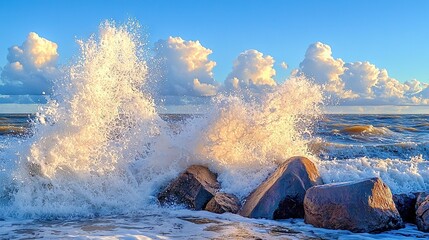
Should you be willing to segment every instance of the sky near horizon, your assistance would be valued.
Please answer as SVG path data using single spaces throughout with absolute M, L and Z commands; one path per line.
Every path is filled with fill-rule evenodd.
M 107 19 L 123 24 L 130 18 L 138 20 L 148 37 L 148 46 L 175 46 L 153 54 L 167 58 L 171 66 L 181 60 L 177 56 L 177 52 L 198 51 L 206 58 L 200 73 L 177 73 L 168 77 L 168 82 L 174 86 L 175 76 L 183 82 L 193 81 L 193 89 L 166 88 L 165 95 L 182 94 L 196 96 L 213 96 L 224 83 L 226 88 L 257 86 L 271 86 L 281 83 L 292 73 L 302 73 L 314 78 L 316 83 L 326 84 L 328 90 L 348 104 L 429 104 L 429 88 L 425 91 L 429 82 L 429 1 L 422 0 L 402 1 L 397 0 L 327 1 L 182 1 L 134 1 L 130 0 L 80 1 L 6 1 L 0 1 L 0 30 L 0 65 L 3 69 L 0 85 L 0 94 L 8 95 L 7 84 L 4 76 L 17 78 L 16 67 L 13 63 L 18 62 L 26 68 L 26 60 L 21 58 L 7 59 L 8 54 L 13 56 L 8 48 L 18 46 L 18 51 L 24 51 L 35 42 L 43 44 L 52 50 L 54 46 L 48 43 L 55 43 L 58 47 L 43 64 L 27 63 L 41 74 L 39 78 L 47 81 L 54 66 L 68 63 L 78 52 L 77 39 L 86 39 L 97 30 L 100 23 Z M 32 92 L 20 89 L 9 94 L 35 94 L 43 89 Z M 250 83 L 245 79 L 260 79 Z M 20 75 L 21 79 L 34 74 Z M 30 31 L 38 34 L 30 37 Z M 179 49 L 183 44 L 186 49 Z M 28 84 L 29 89 L 34 84 Z

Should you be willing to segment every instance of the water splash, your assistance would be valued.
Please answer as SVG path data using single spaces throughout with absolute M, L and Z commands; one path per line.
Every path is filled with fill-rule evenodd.
M 238 95 L 220 96 L 214 99 L 207 114 L 191 121 L 177 134 L 158 116 L 148 83 L 148 69 L 145 59 L 144 44 L 141 40 L 136 24 L 117 26 L 110 21 L 100 25 L 99 33 L 84 41 L 79 41 L 81 55 L 65 72 L 64 77 L 56 81 L 52 100 L 38 113 L 38 122 L 34 124 L 34 134 L 16 150 L 19 154 L 16 168 L 7 183 L 11 188 L 3 191 L 7 202 L 1 208 L 3 216 L 53 217 L 90 216 L 135 211 L 150 205 L 159 189 L 191 164 L 203 164 L 218 173 L 225 191 L 244 197 L 264 179 L 277 165 L 293 155 L 309 155 L 307 145 L 314 121 L 321 113 L 319 107 L 323 99 L 320 88 L 303 78 L 292 78 L 269 93 L 254 101 L 248 101 Z
M 149 95 L 142 93 L 147 73 L 146 63 L 142 57 L 142 48 L 135 23 L 117 27 L 109 21 L 100 25 L 99 34 L 86 41 L 78 41 L 82 54 L 66 73 L 65 77 L 57 82 L 54 92 L 55 96 L 39 114 L 39 124 L 35 124 L 35 133 L 31 140 L 31 146 L 21 154 L 21 169 L 17 170 L 16 177 L 20 182 L 15 195 L 14 207 L 30 214 L 51 213 L 61 214 L 70 212 L 96 214 L 104 208 L 111 209 L 128 207 L 136 208 L 140 199 L 138 184 L 132 176 L 130 166 L 138 158 L 146 153 L 153 138 L 159 134 L 160 119 L 156 113 L 153 101 Z
M 225 191 L 235 193 L 240 197 L 244 197 L 266 178 L 278 164 L 295 155 L 311 156 L 307 148 L 308 141 L 311 137 L 314 122 L 321 114 L 320 106 L 324 100 L 321 89 L 304 78 L 300 77 L 290 79 L 270 93 L 255 101 L 245 101 L 239 96 L 220 96 L 216 98 L 210 111 L 205 118 L 195 120 L 182 132 L 186 141 L 180 140 L 189 144 L 188 149 L 192 149 L 193 156 L 208 165 L 218 173 Z

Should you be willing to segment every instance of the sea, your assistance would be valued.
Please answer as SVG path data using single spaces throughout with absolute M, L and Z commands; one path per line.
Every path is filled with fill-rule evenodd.
M 407 193 L 427 190 L 429 183 L 429 114 L 415 114 L 334 114 L 325 111 L 326 99 L 323 88 L 302 76 L 292 77 L 269 91 L 255 94 L 245 90 L 232 93 L 220 93 L 197 111 L 184 113 L 163 112 L 149 63 L 144 44 L 134 27 L 106 22 L 101 24 L 99 33 L 85 41 L 79 41 L 81 52 L 69 66 L 63 68 L 62 76 L 55 80 L 50 100 L 32 112 L 22 113 L 10 105 L 0 116 L 0 239 L 429 239 L 429 234 L 418 231 L 415 225 L 408 224 L 402 229 L 373 234 L 316 228 L 307 224 L 301 219 L 274 220 L 245 218 L 231 213 L 220 214 L 188 210 L 181 206 L 160 207 L 156 196 L 173 179 L 190 165 L 202 164 L 217 174 L 222 191 L 236 195 L 242 201 L 283 162 L 293 156 L 306 156 L 316 164 L 325 183 L 349 181 L 378 176 L 388 185 L 393 193 Z
M 302 219 L 280 220 L 249 219 L 232 214 L 215 214 L 203 211 L 189 211 L 180 206 L 162 207 L 157 205 L 156 200 L 131 209 L 121 209 L 120 204 L 113 209 L 104 201 L 96 198 L 115 198 L 114 194 L 103 196 L 103 190 L 90 193 L 76 191 L 76 187 L 86 188 L 92 186 L 78 186 L 73 183 L 65 184 L 61 193 L 55 193 L 48 187 L 43 187 L 43 182 L 40 189 L 31 189 L 39 192 L 41 199 L 27 199 L 20 205 L 2 211 L 2 217 L 0 221 L 0 239 L 7 239 L 174 239 L 408 239 L 429 238 L 429 234 L 418 231 L 415 225 L 408 224 L 404 229 L 390 231 L 379 234 L 358 234 L 347 231 L 320 229 L 304 223 Z M 428 160 L 429 134 L 429 115 L 420 115 L 405 114 L 401 115 L 383 114 L 379 115 L 341 114 L 324 114 L 314 127 L 314 134 L 308 143 L 312 156 L 316 157 L 319 169 L 325 182 L 337 182 L 355 180 L 375 176 L 381 177 L 389 186 L 393 193 L 406 193 L 426 190 L 429 185 L 429 166 Z M 9 169 L 11 159 L 8 150 L 24 143 L 32 137 L 31 132 L 36 116 L 35 114 L 0 114 L 0 149 L 2 177 L 13 175 L 14 169 Z M 161 119 L 167 123 L 172 132 L 177 132 L 196 118 L 204 118 L 203 114 L 160 114 Z M 2 180 L 1 184 L 2 194 L 1 203 L 3 208 L 12 204 L 14 191 L 10 190 L 11 186 Z M 46 196 L 50 194 L 62 194 L 66 192 L 72 195 L 61 201 L 73 201 L 54 206 L 44 202 L 55 196 Z M 85 203 L 91 205 L 84 208 L 76 204 L 81 204 L 76 198 L 95 198 L 85 199 Z M 42 209 L 46 207 L 53 210 Z

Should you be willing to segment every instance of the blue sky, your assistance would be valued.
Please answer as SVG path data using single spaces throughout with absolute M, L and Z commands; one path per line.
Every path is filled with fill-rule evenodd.
M 128 18 L 135 18 L 141 23 L 149 37 L 149 46 L 160 39 L 166 39 L 170 36 L 177 36 L 187 40 L 199 40 L 203 46 L 213 51 L 209 58 L 217 63 L 213 71 L 215 80 L 222 83 L 231 71 L 233 63 L 239 54 L 248 49 L 255 49 L 274 58 L 276 62 L 274 68 L 278 71 L 274 79 L 278 82 L 284 81 L 292 69 L 298 68 L 309 45 L 318 41 L 331 46 L 333 58 L 340 58 L 346 62 L 368 61 L 381 69 L 387 69 L 390 76 L 402 82 L 415 79 L 429 84 L 429 1 L 422 0 L 402 1 L 397 0 L 327 1 L 194 1 L 187 0 L 175 1 L 133 1 L 129 0 L 115 1 L 110 0 L 98 1 L 5 1 L 0 1 L 0 66 L 5 66 L 9 47 L 22 44 L 29 32 L 34 32 L 47 39 L 58 44 L 59 62 L 66 63 L 77 51 L 76 38 L 87 38 L 92 33 L 96 32 L 100 22 L 106 19 L 112 19 L 118 22 L 126 22 Z M 286 71 L 280 67 L 282 61 L 288 62 L 289 67 Z

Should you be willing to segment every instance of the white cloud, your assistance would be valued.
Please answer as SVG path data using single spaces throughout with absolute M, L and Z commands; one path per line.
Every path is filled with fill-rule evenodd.
M 198 79 L 199 78 L 195 78 L 193 82 L 193 86 L 194 90 L 202 96 L 212 96 L 216 95 L 217 91 L 217 86 L 205 83 L 201 83 Z
M 408 88 L 408 93 L 413 94 L 419 93 L 420 92 L 425 89 L 429 86 L 429 84 L 425 83 L 423 83 L 415 79 L 411 79 L 413 80 L 406 81 L 405 84 Z
M 380 75 L 380 70 L 374 65 L 368 62 L 355 62 L 353 63 L 345 63 L 344 66 L 345 71 L 340 77 L 342 82 L 344 83 L 344 89 L 349 90 L 362 97 L 373 97 L 372 87 L 374 87 L 378 81 L 379 73 Z
M 239 54 L 239 55 L 234 62 L 234 65 L 232 71 L 228 76 L 225 82 L 227 90 L 245 88 L 243 89 L 252 88 L 256 89 L 276 86 L 276 83 L 273 77 L 276 73 L 275 69 L 273 67 L 275 61 L 272 56 L 267 55 L 265 56 L 260 52 L 256 50 L 247 50 Z
M 254 93 L 274 90 L 277 85 L 275 79 L 274 58 L 255 50 L 247 50 L 239 54 L 234 62 L 232 70 L 227 77 L 223 86 L 214 80 L 213 70 L 217 63 L 208 58 L 213 51 L 205 47 L 198 41 L 187 41 L 179 37 L 170 37 L 165 40 L 160 40 L 156 43 L 155 54 L 155 62 L 159 63 L 162 70 L 162 79 L 159 83 L 160 93 L 165 96 L 196 97 L 206 97 L 215 96 L 220 89 L 230 90 L 241 89 Z M 407 104 L 429 104 L 429 84 L 413 79 L 403 83 L 391 77 L 386 69 L 379 68 L 375 65 L 367 61 L 345 62 L 340 58 L 334 58 L 331 47 L 321 42 L 316 42 L 308 47 L 305 56 L 298 69 L 293 69 L 291 75 L 304 75 L 312 79 L 315 83 L 323 85 L 325 91 L 341 104 L 348 105 L 367 105 L 390 104 L 396 105 Z M 0 84 L 0 97 L 3 93 L 2 101 L 10 101 L 14 98 L 5 95 L 39 95 L 43 93 L 51 94 L 52 80 L 58 75 L 57 62 L 57 44 L 46 39 L 31 31 L 21 46 L 10 46 L 7 58 L 8 62 L 4 67 L 1 73 Z M 281 62 L 280 67 L 284 69 L 288 68 L 287 62 Z M 27 102 L 27 98 L 18 100 Z
M 414 79 L 415 80 L 408 81 L 404 84 L 406 84 L 410 87 L 409 92 L 413 93 L 412 94 L 411 96 L 412 101 L 416 104 L 423 104 L 428 105 L 429 103 L 429 89 L 428 84 L 424 83 L 422 83 Z
M 390 77 L 386 69 L 380 69 L 370 62 L 356 62 L 346 63 L 340 58 L 337 59 L 333 58 L 330 46 L 317 42 L 309 46 L 304 59 L 300 64 L 300 68 L 292 73 L 297 74 L 303 74 L 313 79 L 316 83 L 323 84 L 326 90 L 334 99 L 338 99 L 340 103 L 347 105 L 367 105 L 390 104 L 394 105 L 409 104 L 425 104 L 429 103 L 429 95 L 428 84 L 422 83 L 414 79 L 403 83 L 394 78 Z
M 374 91 L 378 90 L 377 93 L 376 97 L 380 98 L 389 99 L 401 99 L 405 97 L 404 95 L 409 88 L 407 85 L 402 83 L 395 79 L 388 76 L 387 70 L 383 69 L 379 71 L 381 72 L 378 76 L 377 83 L 374 88 Z
M 215 62 L 208 59 L 208 57 L 212 52 L 211 50 L 201 45 L 199 41 L 186 41 L 179 37 L 170 37 L 166 40 L 159 40 L 156 44 L 156 54 L 155 58 L 161 65 L 163 72 L 162 80 L 160 83 L 161 94 L 166 95 L 171 95 L 210 96 L 215 95 L 219 84 L 214 80 L 212 71 L 216 64 Z
M 344 92 L 344 84 L 340 77 L 345 71 L 344 65 L 344 61 L 339 58 L 337 59 L 333 58 L 331 48 L 329 45 L 319 42 L 310 45 L 305 54 L 305 58 L 300 64 L 300 68 L 298 74 L 303 74 L 312 79 L 318 84 L 324 85 L 325 89 L 330 92 L 333 92 L 339 96 L 344 97 L 350 97 L 350 94 Z
M 9 52 L 7 58 L 8 62 L 2 71 L 0 83 L 0 94 L 25 95 L 23 94 L 38 95 L 51 92 L 51 81 L 57 74 L 56 63 L 58 57 L 57 48 L 57 44 L 39 36 L 37 33 L 31 32 L 21 46 L 13 46 L 9 48 Z

